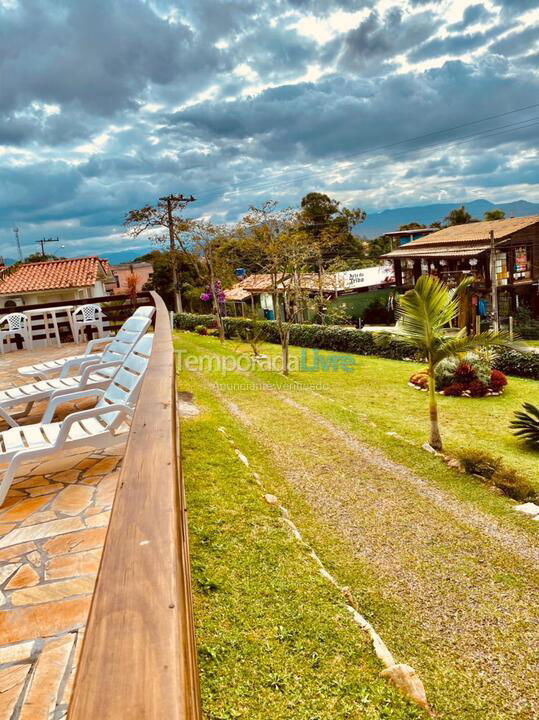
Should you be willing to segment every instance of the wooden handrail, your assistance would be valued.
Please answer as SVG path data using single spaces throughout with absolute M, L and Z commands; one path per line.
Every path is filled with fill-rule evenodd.
M 186 513 L 179 454 L 179 438 L 176 405 L 175 366 L 169 315 L 161 298 L 152 292 L 156 310 L 154 345 L 132 422 L 98 575 L 68 715 L 69 720 L 201 720 L 193 617 Z

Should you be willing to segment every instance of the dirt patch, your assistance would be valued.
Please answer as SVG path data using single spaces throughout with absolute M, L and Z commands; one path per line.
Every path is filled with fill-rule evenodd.
M 198 416 L 200 414 L 200 410 L 194 401 L 194 397 L 192 393 L 184 391 L 177 391 L 177 405 L 179 414 L 181 418 L 190 418 Z

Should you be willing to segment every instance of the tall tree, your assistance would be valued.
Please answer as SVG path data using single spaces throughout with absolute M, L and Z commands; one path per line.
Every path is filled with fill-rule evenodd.
M 296 213 L 289 210 L 278 211 L 276 202 L 267 201 L 259 208 L 252 207 L 243 220 L 242 231 L 246 245 L 251 247 L 253 257 L 257 257 L 258 270 L 269 275 L 271 292 L 275 311 L 275 317 L 281 344 L 283 374 L 289 375 L 289 342 L 291 325 L 300 319 L 305 305 L 305 293 L 302 287 L 302 276 L 312 259 L 312 247 L 311 238 L 300 227 Z
M 174 310 L 175 306 L 174 295 L 174 286 L 171 254 L 166 251 L 161 251 L 156 249 L 137 258 L 132 262 L 144 261 L 151 262 L 153 267 L 152 278 L 143 286 L 143 290 L 155 290 L 162 296 L 168 308 Z M 190 306 L 193 301 L 189 294 L 199 283 L 199 274 L 193 268 L 192 259 L 184 252 L 178 254 L 175 259 L 182 278 L 182 289 L 187 298 Z
M 179 312 L 182 306 L 181 297 L 182 284 L 180 278 L 180 269 L 181 255 L 184 251 L 182 234 L 189 230 L 190 222 L 179 215 L 191 201 L 180 196 L 176 197 L 171 195 L 170 199 L 160 199 L 156 205 L 147 205 L 139 209 L 133 209 L 126 214 L 124 223 L 129 229 L 129 234 L 133 237 L 138 237 L 142 234 L 147 232 L 151 234 L 152 240 L 168 248 L 171 260 L 171 268 L 173 279 L 173 294 L 175 303 L 175 311 Z M 174 248 L 170 247 L 171 243 L 171 237 L 174 242 Z
M 477 220 L 473 218 L 471 214 L 467 211 L 463 205 L 459 208 L 456 208 L 450 211 L 444 219 L 448 226 L 452 226 L 470 223 L 473 222 L 477 222 Z
M 367 214 L 359 208 L 351 209 L 341 206 L 340 202 L 331 198 L 327 194 L 312 192 L 302 198 L 300 211 L 297 217 L 299 230 L 310 244 L 312 252 L 307 267 L 318 274 L 318 295 L 317 299 L 318 315 L 320 322 L 324 323 L 325 307 L 324 291 L 327 285 L 326 276 L 328 272 L 334 273 L 352 266 L 357 267 L 368 263 L 364 242 L 352 232 L 353 228 L 365 220 Z
M 299 229 L 311 239 L 315 256 L 321 257 L 324 262 L 338 255 L 344 259 L 349 258 L 353 260 L 363 257 L 364 253 L 363 245 L 360 239 L 352 233 L 353 228 L 363 222 L 366 217 L 366 213 L 358 208 L 351 209 L 341 206 L 340 202 L 332 199 L 327 194 L 312 192 L 303 197 L 298 217 Z
M 224 311 L 224 294 L 222 288 L 223 282 L 227 283 L 231 278 L 231 273 L 226 256 L 221 251 L 221 247 L 227 243 L 230 232 L 228 228 L 201 220 L 193 223 L 187 240 L 185 244 L 186 249 L 192 256 L 193 266 L 197 271 L 200 281 L 206 288 L 200 299 L 211 302 L 216 319 L 221 342 L 225 340 L 223 319 Z
M 487 221 L 494 221 L 498 220 L 505 219 L 506 215 L 505 211 L 501 210 L 502 209 L 495 208 L 484 213 L 484 219 Z

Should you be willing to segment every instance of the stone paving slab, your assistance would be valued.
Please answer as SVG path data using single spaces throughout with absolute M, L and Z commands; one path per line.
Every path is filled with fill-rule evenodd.
M 109 451 L 88 449 L 46 458 L 23 468 L 0 510 L 0 720 L 60 720 L 66 716 L 92 595 L 117 483 L 124 448 L 115 447 Z M 47 359 L 80 353 L 83 346 L 70 345 L 38 352 L 16 351 L 0 359 L 0 389 L 25 382 L 16 372 L 16 367 Z M 42 404 L 25 419 L 24 424 L 38 421 L 44 408 Z M 0 421 L 0 430 L 7 429 Z M 71 408 L 64 408 L 64 416 Z

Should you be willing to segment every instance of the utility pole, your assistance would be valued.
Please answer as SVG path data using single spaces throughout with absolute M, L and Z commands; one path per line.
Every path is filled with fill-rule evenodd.
M 15 235 L 19 259 L 21 261 L 23 260 L 22 249 L 21 249 L 19 233 L 19 228 L 14 226 L 13 231 Z
M 490 265 L 491 287 L 491 298 L 492 310 L 491 312 L 493 324 L 493 329 L 498 332 L 499 328 L 498 299 L 497 287 L 496 266 L 496 248 L 494 238 L 494 231 L 491 230 L 489 234 L 490 236 Z
M 45 243 L 54 242 L 59 242 L 59 238 L 58 237 L 56 238 L 50 238 L 46 239 L 44 238 L 40 240 L 34 241 L 37 243 L 41 245 L 41 251 L 44 258 L 46 254 L 45 251 Z
M 172 202 L 182 204 L 184 208 L 188 203 L 196 201 L 192 194 L 189 198 L 182 195 L 184 194 L 176 195 L 171 194 L 160 198 L 161 203 L 166 201 L 170 244 L 170 250 L 172 262 L 172 277 L 174 292 L 174 298 L 175 312 L 179 313 L 183 312 L 179 280 L 176 261 L 175 249 L 175 243 L 174 222 L 172 210 Z

